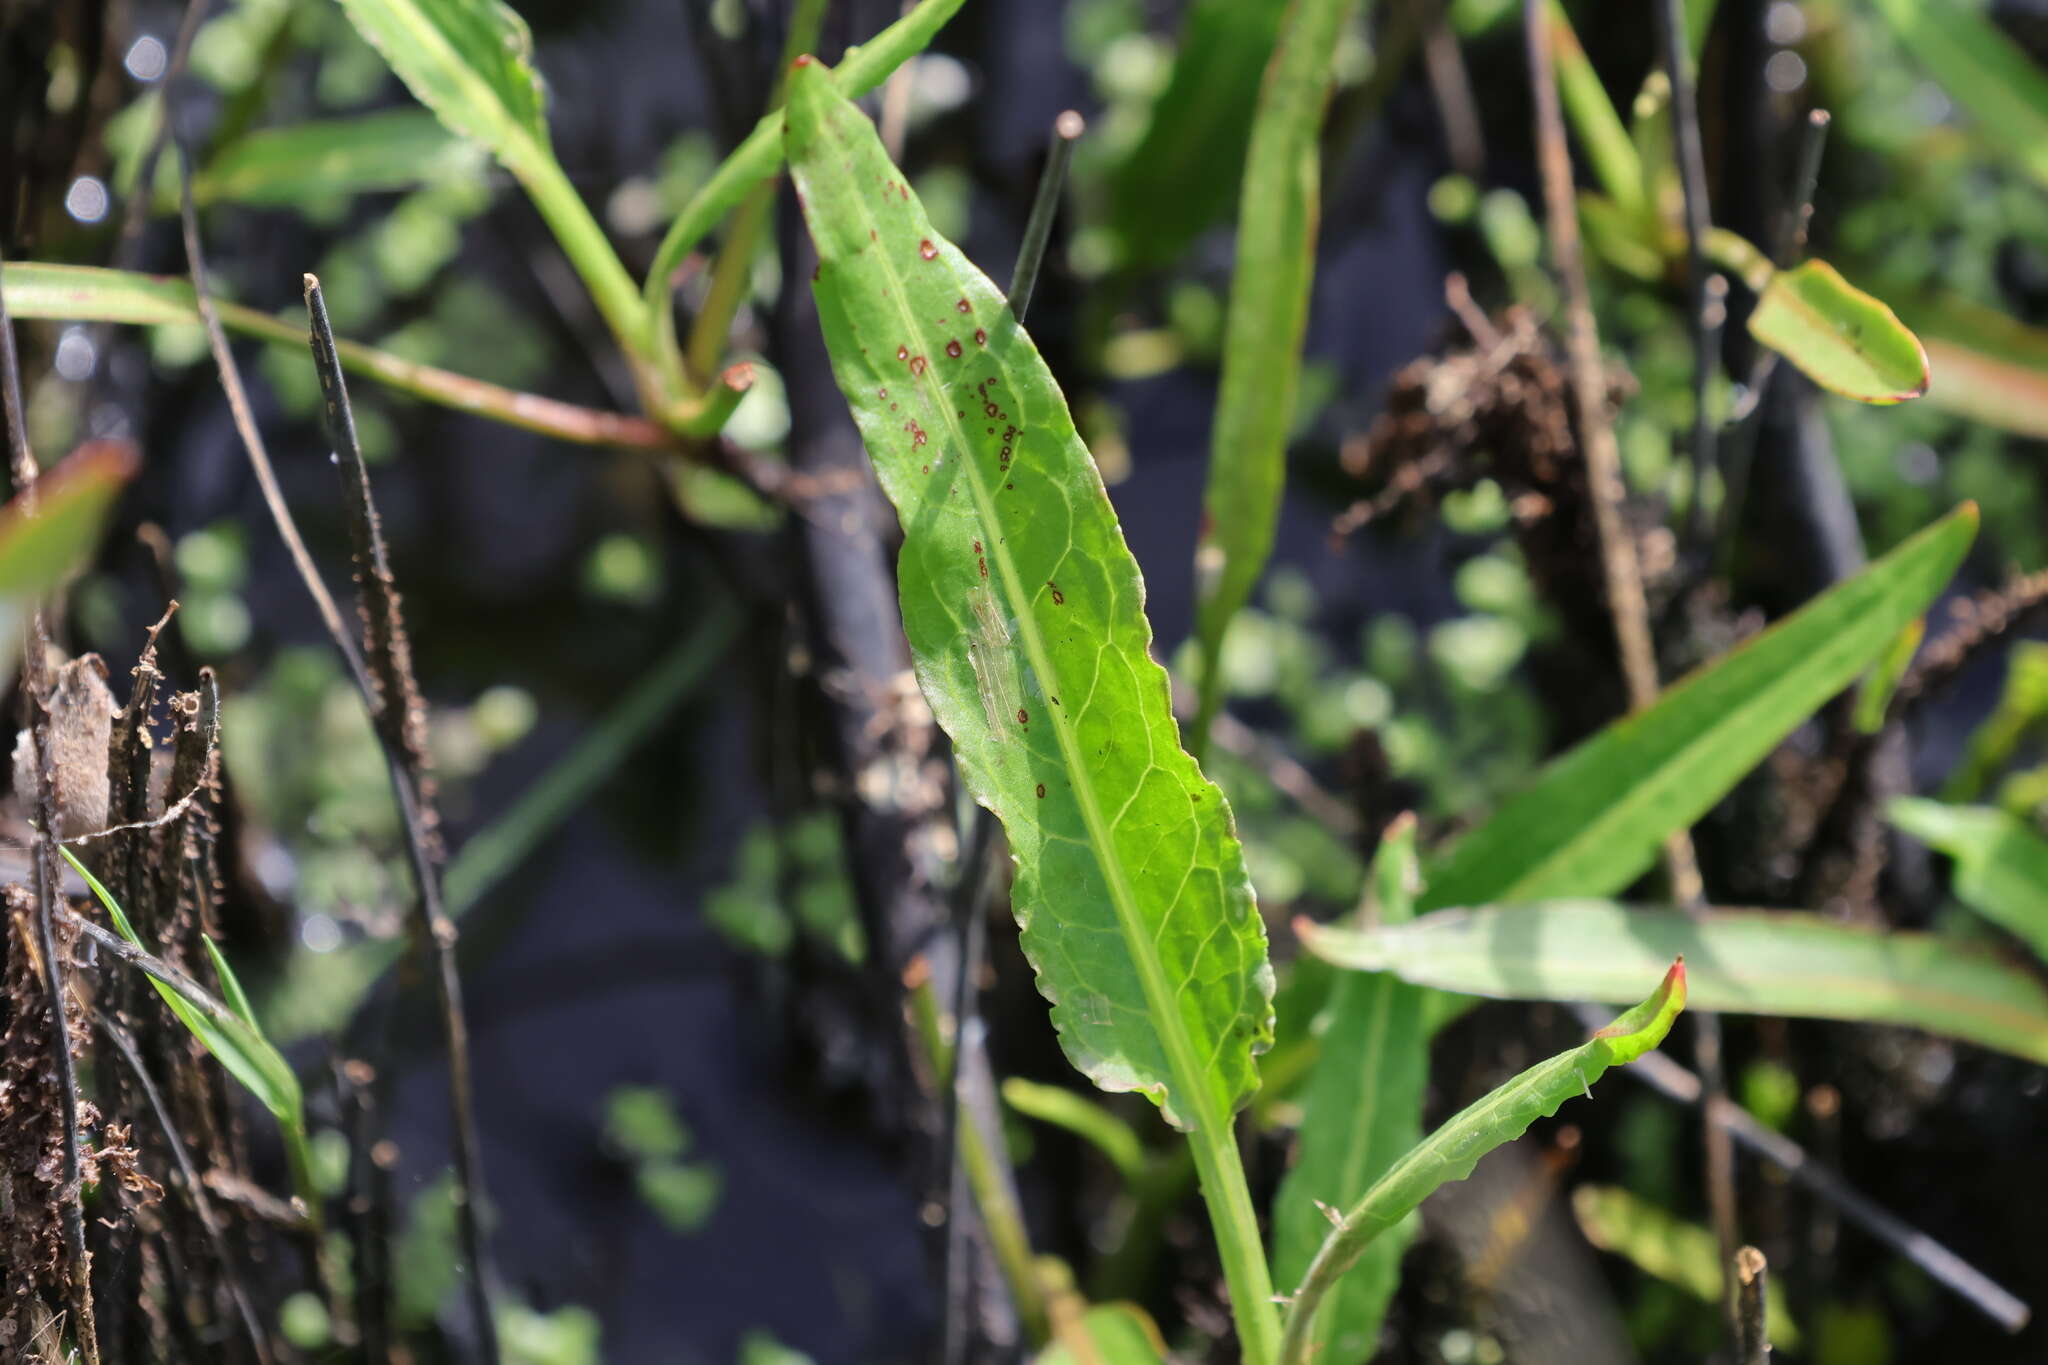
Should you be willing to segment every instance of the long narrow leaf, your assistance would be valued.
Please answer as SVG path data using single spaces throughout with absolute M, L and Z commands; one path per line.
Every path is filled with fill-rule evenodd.
M 1792 730 L 1882 655 L 1904 625 L 1924 611 L 1953 573 L 1976 533 L 1977 509 L 1968 503 L 1776 626 L 1670 688 L 1653 707 L 1614 724 L 1546 767 L 1536 780 L 1428 871 L 1421 909 L 1618 892 L 1650 866 L 1663 839 L 1706 813 Z
M 1883 302 L 1853 286 L 1823 260 L 1809 260 L 1794 268 L 1772 273 L 1747 324 L 1754 339 L 1780 353 L 1823 388 L 1861 402 L 1884 405 L 1915 399 L 1928 391 L 1931 381 L 1930 360 L 1920 341 Z
M 1278 1192 L 1274 1214 L 1275 1282 L 1282 1285 L 1299 1284 L 1330 1230 L 1323 1208 L 1349 1208 L 1420 1139 L 1429 1042 L 1424 990 L 1385 973 L 1339 972 L 1319 1024 L 1321 1048 L 1304 1092 L 1298 1156 Z M 1375 1354 L 1385 1310 L 1399 1284 L 1400 1263 L 1416 1230 L 1409 1219 L 1375 1239 L 1328 1297 L 1312 1329 L 1318 1361 L 1336 1365 L 1367 1360 Z M 1395 925 L 1412 919 L 1417 874 L 1413 820 L 1405 819 L 1386 834 L 1375 859 L 1373 883 L 1379 924 Z
M 1432 913 L 1408 925 L 1355 932 L 1309 925 L 1300 926 L 1308 950 L 1340 966 L 1394 973 L 1407 981 L 1493 998 L 1563 1001 L 1622 1000 L 1646 967 L 1683 952 L 1690 968 L 1694 1004 L 1717 1011 L 1907 1025 L 2048 1063 L 2048 992 L 2026 968 L 1989 949 L 1921 933 L 1869 931 L 1806 913 L 1719 909 L 1697 918 L 1666 910 L 1634 910 L 1610 901 L 1557 900 Z
M 1271 552 L 1285 474 L 1286 445 L 1295 412 L 1315 255 L 1320 185 L 1318 134 L 1332 85 L 1333 49 L 1358 0 L 1297 0 L 1289 9 L 1262 88 L 1245 165 L 1219 397 L 1212 429 L 1204 531 L 1197 553 L 1198 586 L 1197 631 L 1201 654 L 1200 701 L 1192 738 L 1198 755 L 1205 746 L 1207 726 L 1222 698 L 1221 649 L 1230 621 L 1247 600 Z
M 1946 0 L 1876 0 L 1875 6 L 1899 38 L 1901 48 L 1930 71 L 1945 91 L 1973 115 L 1984 138 L 2038 181 L 2048 185 L 2048 76 L 1977 7 Z
M 245 997 L 232 1015 L 220 1015 L 197 1007 L 169 985 L 151 975 L 150 982 L 172 1012 L 232 1076 L 256 1096 L 289 1131 L 303 1127 L 303 1102 L 301 1088 L 287 1061 L 239 1013 L 247 1004 Z M 113 896 L 66 847 L 58 850 L 92 890 L 124 940 L 149 952 Z
M 1344 1216 L 1325 1241 L 1304 1278 L 1287 1314 L 1282 1365 L 1306 1365 L 1313 1358 L 1310 1330 L 1330 1290 L 1375 1239 L 1401 1222 L 1430 1194 L 1446 1183 L 1466 1178 L 1486 1153 L 1521 1136 L 1536 1119 L 1555 1114 L 1565 1101 L 1589 1093 L 1591 1084 L 1612 1067 L 1635 1060 L 1660 1044 L 1688 1000 L 1688 967 L 1682 958 L 1669 967 L 1655 993 L 1578 1047 L 1536 1065 L 1459 1113 L 1401 1158 Z
M 1270 1365 L 1277 1335 L 1266 1268 L 1229 1121 L 1257 1087 L 1255 1056 L 1270 1043 L 1272 975 L 1245 865 L 1223 796 L 1179 746 L 1164 672 L 1151 656 L 1142 582 L 1097 472 L 1048 369 L 994 284 L 939 236 L 867 121 L 816 63 L 799 63 L 789 95 L 789 159 L 819 259 L 813 289 L 836 376 L 905 533 L 897 574 L 903 618 L 921 688 L 953 746 L 965 787 L 1003 821 L 1017 866 L 1013 900 L 1023 939 L 1068 1058 L 1102 1088 L 1146 1093 L 1190 1139 L 1210 1201 L 1248 1360 Z
M 1955 864 L 1954 893 L 1963 903 L 2028 943 L 2038 957 L 2048 963 L 2048 842 L 2021 820 L 1998 808 L 1950 805 L 1926 799 L 1898 799 L 1889 804 L 1887 815 L 1893 824 L 1951 858 Z
M 1198 235 L 1225 218 L 1240 180 L 1261 79 L 1287 7 L 1286 0 L 1196 0 L 1182 21 L 1179 50 L 1167 85 L 1153 105 L 1147 129 L 1118 168 L 1110 187 L 1109 219 L 1127 261 L 1142 266 L 1174 262 Z
M 2048 333 L 1986 307 L 1952 295 L 1935 294 L 1894 299 L 1900 317 L 1922 337 L 1933 373 L 1926 400 L 1942 410 L 2016 434 L 2048 439 Z

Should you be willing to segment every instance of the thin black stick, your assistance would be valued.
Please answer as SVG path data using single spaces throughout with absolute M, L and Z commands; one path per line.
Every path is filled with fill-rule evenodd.
M 1886 1246 L 1977 1309 L 2007 1332 L 2018 1333 L 2032 1320 L 2030 1306 L 1931 1237 L 1867 1198 L 1791 1139 L 1765 1126 L 1736 1103 L 1721 1096 L 1706 1104 L 1709 1118 L 1738 1144 L 1764 1158 Z M 1625 1068 L 1628 1074 L 1668 1099 L 1690 1106 L 1701 1105 L 1705 1091 L 1698 1077 L 1668 1055 L 1652 1051 Z M 1590 1027 L 1604 1026 L 1610 1015 L 1594 1006 L 1579 1006 L 1576 1013 Z
M 99 1357 L 83 1219 L 77 1081 L 64 995 L 64 973 L 53 926 L 60 882 L 55 843 L 54 757 L 48 740 L 46 633 L 44 614 L 38 607 L 26 627 L 21 702 L 23 728 L 29 732 L 35 775 L 32 857 L 37 936 L 51 1017 L 51 1038 L 60 1096 L 64 1181 L 59 1197 L 71 1285 L 74 1339 L 88 1365 L 98 1365 Z M 0 296 L 0 401 L 4 401 L 11 477 L 26 509 L 32 512 L 39 469 L 27 433 L 18 356 L 11 319 Z
M 1740 1365 L 1769 1365 L 1770 1351 L 1767 1318 L 1767 1261 L 1762 1252 L 1754 1246 L 1743 1246 L 1736 1254 L 1733 1265 L 1734 1275 L 1738 1285 L 1738 1340 Z
M 96 1024 L 122 1057 L 146 1097 L 172 1155 L 207 1238 L 219 1260 L 222 1277 L 233 1300 L 259 1365 L 268 1365 L 272 1358 L 266 1337 L 234 1263 L 226 1238 L 178 1127 L 126 1028 L 104 1011 L 96 1016 Z
M 411 774 L 387 745 L 387 762 L 416 881 L 427 947 L 439 960 L 437 983 L 449 1056 L 451 1106 L 454 1111 L 455 1199 L 459 1232 L 470 1271 L 467 1288 L 483 1357 L 494 1363 L 498 1357 L 495 1326 L 489 1310 L 479 1217 L 477 1141 L 470 1098 L 467 1034 L 461 1020 L 461 996 L 453 961 L 453 928 L 439 912 L 439 880 L 426 840 L 429 824 Z M 193 198 L 190 149 L 180 139 L 181 220 L 195 296 L 235 424 L 273 520 L 345 666 L 375 720 L 382 714 L 381 691 L 302 539 L 275 476 L 212 298 Z M 386 726 L 377 726 L 382 741 Z
M 1012 310 L 1020 322 L 1028 311 L 1045 254 L 1074 146 L 1085 131 L 1085 121 L 1077 111 L 1067 110 L 1055 119 L 1048 154 L 1023 234 L 1008 296 Z
M 1717 537 L 1723 559 L 1731 553 L 1748 485 L 1751 464 L 1761 427 L 1763 400 L 1779 360 L 1777 352 L 1758 345 L 1752 359 L 1724 458 L 1724 490 Z M 1783 213 L 1774 247 L 1774 264 L 1780 269 L 1789 268 L 1804 250 L 1814 210 L 1814 198 L 1831 119 L 1827 110 L 1812 109 L 1803 125 L 1791 198 Z
M 1662 62 L 1671 84 L 1671 121 L 1676 163 L 1680 174 L 1688 276 L 1689 324 L 1694 350 L 1693 494 L 1688 515 L 1688 540 L 1695 546 L 1703 541 L 1708 530 L 1703 494 L 1709 469 L 1715 464 L 1715 434 L 1706 403 L 1716 365 L 1715 340 L 1718 330 L 1710 314 L 1712 307 L 1703 243 L 1711 222 L 1702 138 L 1681 0 L 1659 0 L 1655 7 Z M 1724 1262 L 1733 1256 L 1733 1245 L 1723 1247 Z
M 444 910 L 430 793 L 424 769 L 424 708 L 420 702 L 395 587 L 323 295 L 316 276 L 304 276 L 311 349 L 323 392 L 326 424 L 342 483 L 358 574 L 371 688 L 364 695 L 384 748 L 393 791 L 398 803 L 417 892 L 418 932 L 435 963 L 435 979 L 448 1066 L 456 1170 L 458 1231 L 470 1269 L 466 1290 L 484 1359 L 495 1362 L 499 1351 L 489 1300 L 489 1262 L 481 1224 L 485 1197 L 480 1139 L 475 1122 L 469 1043 L 455 949 L 456 929 Z

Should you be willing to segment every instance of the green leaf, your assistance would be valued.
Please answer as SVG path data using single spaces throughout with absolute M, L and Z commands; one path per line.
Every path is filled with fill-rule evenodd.
M 1218 404 L 1212 427 L 1204 528 L 1197 554 L 1200 705 L 1191 735 L 1198 754 L 1222 696 L 1221 648 L 1230 621 L 1248 598 L 1271 552 L 1285 477 L 1286 444 L 1294 419 L 1315 257 L 1320 191 L 1318 135 L 1331 88 L 1333 51 L 1357 0 L 1298 0 L 1290 7 L 1261 89 L 1244 172 Z
M 1679 1218 L 1618 1186 L 1584 1185 L 1572 1191 L 1572 1208 L 1580 1229 L 1594 1246 L 1625 1258 L 1647 1274 L 1681 1290 L 1702 1303 L 1719 1308 L 1723 1287 L 1718 1243 L 1711 1229 Z M 1768 1336 L 1774 1348 L 1796 1349 L 1800 1338 L 1786 1305 L 1782 1282 L 1774 1278 L 1766 1282 Z
M 25 624 L 44 599 L 87 564 L 119 492 L 133 473 L 137 462 L 131 447 L 113 442 L 96 442 L 85 446 L 42 476 L 34 486 L 34 515 L 28 512 L 28 499 L 19 494 L 0 508 L 0 676 L 11 676 L 19 663 Z
M 202 933 L 202 941 L 222 988 L 222 999 L 235 1015 L 251 1028 L 261 1032 L 252 1005 L 237 976 L 212 937 Z
M 1079 1321 L 1061 1330 L 1060 1339 L 1037 1355 L 1034 1365 L 1157 1365 L 1167 1359 L 1165 1344 L 1151 1318 L 1137 1305 L 1125 1302 L 1091 1305 Z
M 1859 734 L 1874 735 L 1883 728 L 1892 700 L 1924 637 L 1925 617 L 1915 617 L 1904 626 L 1878 659 L 1859 687 L 1855 702 L 1853 722 Z
M 1650 866 L 1664 838 L 1700 818 L 1804 719 L 1851 683 L 1937 595 L 1959 564 L 1976 532 L 1977 509 L 1969 503 L 1744 645 L 1672 686 L 1647 710 L 1614 723 L 1546 767 L 1536 780 L 1428 870 L 1421 909 L 1617 892 Z
M 1095 467 L 1044 362 L 992 283 L 935 232 L 865 119 L 815 67 L 800 69 L 792 87 L 789 156 L 821 260 L 815 290 L 834 369 L 906 533 L 899 567 L 901 603 L 921 685 L 954 746 L 968 788 L 1004 821 L 1017 864 L 1016 911 L 1070 1059 L 1106 1089 L 1146 1092 L 1182 1127 L 1203 1111 L 1235 1112 L 1257 1087 L 1253 1057 L 1270 1035 L 1271 975 L 1261 926 L 1224 798 L 1177 745 L 1164 671 L 1152 660 L 1140 580 Z
M 300 1086 L 288 1063 L 262 1036 L 247 1017 L 238 1017 L 247 1006 L 246 998 L 231 1007 L 233 1013 L 215 1013 L 202 1002 L 191 1001 L 153 974 L 149 981 L 173 1013 L 210 1053 L 277 1118 L 288 1131 L 303 1131 L 303 1101 Z M 124 939 L 146 952 L 153 951 L 139 937 L 113 896 L 69 850 L 60 846 L 59 852 L 88 885 Z
M 550 159 L 545 87 L 534 64 L 530 31 L 518 13 L 499 0 L 339 0 L 349 20 L 414 94 L 447 128 L 486 147 L 511 169 L 543 158 Z
M 1929 361 L 1921 343 L 1884 303 L 1854 287 L 1824 261 L 1809 260 L 1791 269 L 1776 271 L 1764 288 L 1747 325 L 1753 338 L 1784 356 L 1821 387 L 1846 397 L 1873 404 L 1892 404 L 1920 397 L 1930 385 Z
M 1984 138 L 2042 184 L 2048 184 L 2048 80 L 2027 54 L 1977 7 L 1944 0 L 1876 0 L 1876 8 L 1898 36 L 1901 49 L 1928 69 L 1948 94 L 1969 111 Z
M 643 356 L 646 338 L 641 298 L 600 227 L 554 158 L 547 126 L 545 89 L 532 60 L 532 39 L 523 18 L 500 0 L 339 0 L 350 21 L 420 101 L 451 130 L 484 146 L 522 183 L 629 356 Z
M 1287 0 L 1196 0 L 1182 23 L 1179 52 L 1166 88 L 1154 103 L 1146 129 L 1116 171 L 1110 187 L 1109 219 L 1128 262 L 1141 266 L 1163 265 L 1178 259 L 1197 236 L 1225 217 L 1241 178 L 1262 75 L 1277 39 Z
M 1964 904 L 2026 942 L 2041 961 L 2048 962 L 2048 842 L 2019 818 L 1997 808 L 1950 805 L 1920 798 L 1899 798 L 1889 804 L 1886 815 L 1895 826 L 1951 858 L 1956 866 L 1952 890 Z
M 1386 974 L 1338 973 L 1318 1024 L 1322 1046 L 1304 1092 L 1298 1156 L 1279 1189 L 1274 1212 L 1274 1278 L 1282 1286 L 1300 1283 L 1331 1228 L 1323 1208 L 1348 1208 L 1421 1139 L 1430 1032 L 1425 1015 L 1425 991 Z M 1317 1361 L 1332 1365 L 1368 1360 L 1376 1353 L 1382 1320 L 1399 1281 L 1401 1260 L 1416 1231 L 1408 1219 L 1372 1241 L 1356 1266 L 1332 1289 L 1312 1329 Z M 1380 924 L 1398 924 L 1412 919 L 1417 877 L 1414 822 L 1409 818 L 1386 832 L 1374 863 L 1375 902 Z
M 1399 1224 L 1429 1195 L 1444 1184 L 1468 1177 L 1480 1159 L 1498 1146 L 1520 1137 L 1537 1118 L 1554 1115 L 1565 1101 L 1589 1093 L 1591 1084 L 1612 1067 L 1632 1061 L 1659 1045 L 1688 1001 L 1687 968 L 1682 957 L 1670 965 L 1656 991 L 1584 1044 L 1536 1065 L 1463 1110 L 1402 1157 L 1343 1217 L 1319 1251 L 1288 1311 L 1282 1355 L 1283 1365 L 1306 1365 L 1312 1358 L 1309 1329 L 1329 1291 L 1377 1236 Z
M 905 533 L 897 572 L 903 619 L 921 688 L 952 743 L 965 787 L 1003 821 L 1017 868 L 1013 896 L 1023 942 L 1069 1059 L 1103 1089 L 1142 1091 L 1190 1136 L 1216 1224 L 1248 1361 L 1270 1365 L 1276 1332 L 1265 1265 L 1229 1122 L 1258 1086 L 1255 1057 L 1272 1039 L 1272 972 L 1240 845 L 1222 794 L 1179 747 L 1165 672 L 1153 658 L 1141 580 L 1097 471 L 1048 369 L 997 288 L 937 233 L 868 122 L 815 63 L 802 63 L 790 83 L 788 155 L 819 261 L 813 287 L 835 374 Z
M 475 174 L 480 168 L 472 145 L 452 135 L 432 113 L 409 109 L 368 114 L 347 119 L 308 122 L 253 132 L 224 147 L 193 180 L 194 199 L 202 205 L 224 202 L 263 206 L 286 206 L 368 192 L 403 189 L 424 183 Z
M 1392 972 L 1410 982 L 1494 998 L 1559 1001 L 1624 999 L 1646 967 L 1684 953 L 1691 972 L 1693 1004 L 1714 1011 L 1907 1025 L 2040 1061 L 2048 1061 L 2048 993 L 2026 968 L 1989 949 L 1920 933 L 1869 931 L 1809 913 L 1720 909 L 1695 918 L 1670 910 L 1633 910 L 1610 901 L 1557 900 L 1435 912 L 1410 924 L 1357 932 L 1301 925 L 1304 944 L 1315 954 L 1344 967 Z

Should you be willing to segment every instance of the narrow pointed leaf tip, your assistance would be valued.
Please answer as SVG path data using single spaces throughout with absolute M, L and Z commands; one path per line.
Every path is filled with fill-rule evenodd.
M 1016 867 L 1013 909 L 1068 1057 L 1101 1088 L 1146 1092 L 1177 1125 L 1218 1131 L 1258 1087 L 1255 1057 L 1272 1039 L 1272 978 L 1263 929 L 1228 805 L 1180 746 L 1164 671 L 1151 656 L 1143 584 L 1099 475 L 1049 370 L 997 287 L 936 231 L 867 118 L 838 92 L 831 72 L 817 64 L 792 70 L 786 137 L 790 166 L 819 259 L 813 290 L 834 373 L 905 533 L 899 563 L 900 606 L 920 685 L 954 749 L 966 788 L 1004 822 Z
M 1926 349 L 1885 303 L 1854 287 L 1825 261 L 1809 260 L 1794 268 L 1775 273 L 1764 288 L 1748 324 L 1753 338 L 1784 356 L 1821 387 L 1851 399 L 1876 405 L 1889 405 L 1918 398 L 1927 392 L 1932 377 Z
M 1537 1119 L 1554 1115 L 1567 1101 L 1585 1095 L 1607 1070 L 1637 1059 L 1662 1043 L 1685 1004 L 1686 976 L 1683 960 L 1673 962 L 1654 993 L 1577 1047 L 1540 1062 L 1462 1110 L 1399 1159 L 1345 1215 L 1322 1244 L 1296 1292 L 1285 1323 L 1281 1365 L 1310 1365 L 1314 1324 L 1333 1288 L 1380 1235 L 1398 1224 L 1438 1187 L 1468 1177 L 1485 1154 L 1522 1136 Z

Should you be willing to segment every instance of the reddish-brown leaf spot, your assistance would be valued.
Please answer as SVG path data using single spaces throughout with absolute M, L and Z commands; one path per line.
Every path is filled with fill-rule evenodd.
M 1020 707 L 1017 712 L 1017 717 L 1019 725 L 1028 725 L 1028 713 L 1026 709 Z
M 1046 585 L 1050 591 L 1055 605 L 1064 605 L 1065 599 L 1063 592 L 1053 582 L 1049 580 Z
M 922 375 L 926 369 L 927 363 L 925 356 L 920 355 L 911 358 L 909 364 L 913 375 Z
M 987 336 L 986 330 L 977 328 L 974 335 L 977 343 L 986 346 Z
M 935 259 L 938 253 L 938 249 L 930 239 L 923 239 L 920 243 L 919 251 L 922 258 L 928 261 Z
M 906 345 L 899 345 L 897 353 L 897 358 L 901 361 L 907 361 L 909 357 L 909 353 Z
M 958 358 L 963 354 L 963 349 L 958 340 L 949 340 L 945 348 L 948 356 L 952 358 Z
M 971 306 L 968 300 L 964 298 L 959 299 L 956 305 L 957 311 L 964 314 L 971 312 Z
M 1046 795 L 1046 789 L 1043 783 L 1036 784 L 1036 795 L 1038 799 L 1044 799 Z

